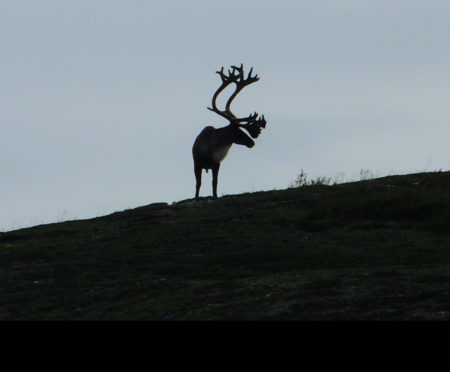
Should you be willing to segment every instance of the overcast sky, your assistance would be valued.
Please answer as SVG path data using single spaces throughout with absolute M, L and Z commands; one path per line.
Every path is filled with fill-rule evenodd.
M 207 125 L 224 126 L 228 122 L 206 109 L 221 80 L 215 72 L 223 66 L 243 63 L 247 71 L 251 66 L 261 79 L 245 89 L 233 102 L 233 111 L 241 117 L 256 111 L 265 115 L 267 126 L 252 149 L 234 145 L 220 167 L 218 196 L 246 192 L 287 188 L 303 168 L 312 178 L 327 176 L 356 181 L 364 168 L 379 176 L 450 169 L 450 2 L 446 0 L 349 0 L 271 1 L 69 0 L 0 0 L 0 231 L 65 220 L 89 218 L 156 202 L 172 202 L 194 197 L 195 185 L 191 147 L 198 133 Z M 204 175 L 201 196 L 212 195 L 210 172 Z

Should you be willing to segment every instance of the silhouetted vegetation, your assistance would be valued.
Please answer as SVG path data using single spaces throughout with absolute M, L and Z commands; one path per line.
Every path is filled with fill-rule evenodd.
M 191 199 L 172 204 L 158 203 L 93 219 L 45 225 L 0 234 L 1 279 L 0 300 L 0 319 L 261 319 L 299 319 L 303 320 L 370 319 L 450 319 L 450 298 L 447 290 L 450 277 L 450 171 L 386 177 L 342 184 L 311 184 L 280 190 L 225 196 L 219 199 L 201 198 L 198 202 Z
M 291 183 L 289 187 L 300 187 L 318 185 L 330 185 L 332 181 L 331 177 L 324 176 L 320 176 L 315 179 L 310 179 L 305 171 L 302 169 L 300 173 L 295 180 Z

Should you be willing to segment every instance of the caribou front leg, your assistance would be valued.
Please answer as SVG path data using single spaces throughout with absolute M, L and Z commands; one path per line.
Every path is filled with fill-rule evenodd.
M 213 198 L 217 198 L 217 192 L 218 176 L 220 165 L 220 163 L 217 163 L 212 169 L 212 174 L 213 172 L 212 179 L 213 197 Z
M 202 168 L 196 164 L 195 166 L 194 164 L 194 170 L 196 181 L 196 188 L 195 199 L 198 199 L 199 197 L 199 192 L 201 185 Z

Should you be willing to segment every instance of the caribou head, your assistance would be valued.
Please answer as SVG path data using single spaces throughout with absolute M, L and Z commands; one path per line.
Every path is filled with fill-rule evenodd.
M 221 84 L 214 94 L 212 100 L 212 107 L 208 107 L 208 109 L 223 117 L 229 121 L 229 125 L 217 129 L 211 126 L 205 127 L 195 140 L 192 151 L 194 160 L 194 171 L 196 179 L 196 189 L 195 198 L 199 199 L 199 192 L 201 184 L 201 174 L 203 169 L 207 170 L 212 169 L 213 177 L 212 185 L 213 187 L 213 197 L 217 199 L 217 181 L 220 164 L 227 154 L 232 144 L 244 145 L 249 148 L 253 147 L 255 143 L 251 138 L 257 138 L 261 132 L 261 128 L 265 128 L 266 122 L 263 114 L 260 118 L 256 112 L 246 117 L 239 118 L 234 115 L 230 108 L 231 104 L 234 99 L 244 87 L 253 83 L 259 80 L 258 75 L 252 76 L 253 68 L 251 68 L 247 76 L 244 75 L 243 64 L 239 67 L 231 66 L 226 75 L 223 67 L 217 72 L 222 80 Z M 229 98 L 225 106 L 225 110 L 219 110 L 216 105 L 216 99 L 223 90 L 234 83 L 236 88 Z M 245 129 L 249 133 L 250 137 L 241 129 Z

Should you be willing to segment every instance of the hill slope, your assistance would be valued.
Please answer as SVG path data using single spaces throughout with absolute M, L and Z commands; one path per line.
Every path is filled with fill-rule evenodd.
M 1 279 L 0 298 L 0 319 L 203 319 L 402 319 L 450 319 L 450 171 L 395 176 L 331 186 L 308 186 L 292 189 L 228 196 L 216 200 L 184 201 L 170 205 L 159 203 L 94 219 L 45 225 L 0 234 Z

